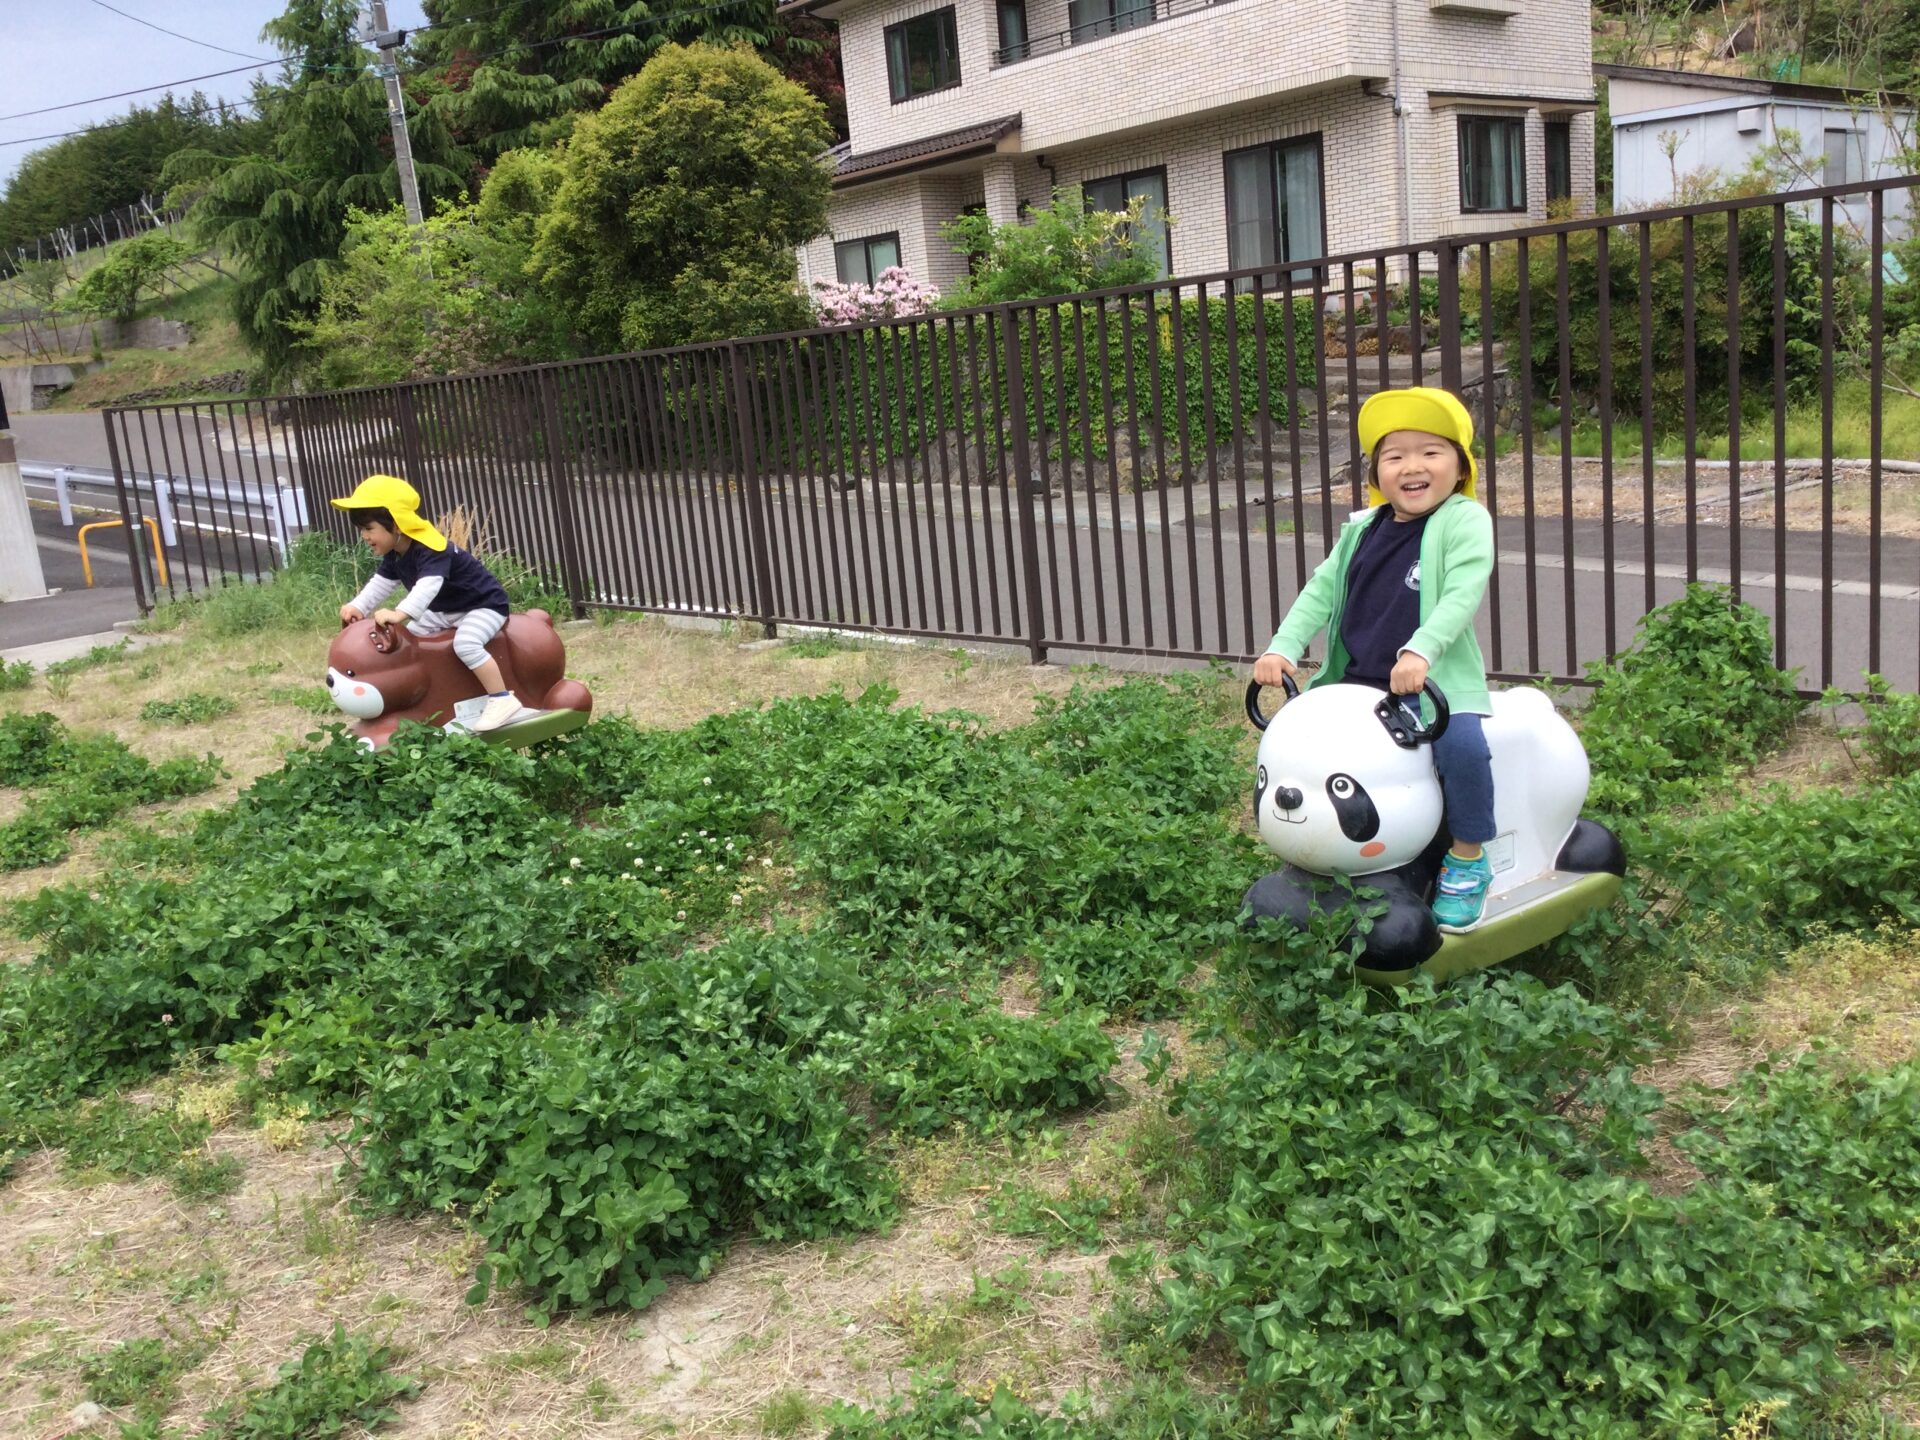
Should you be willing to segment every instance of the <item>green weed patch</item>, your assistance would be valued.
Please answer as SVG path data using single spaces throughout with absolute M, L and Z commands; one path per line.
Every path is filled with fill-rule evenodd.
M 791 701 L 662 733 L 604 720 L 532 756 L 418 728 L 375 754 L 337 733 L 198 822 L 188 843 L 146 845 L 160 865 L 105 892 L 51 886 L 15 912 L 40 954 L 0 980 L 0 1135 L 28 1145 L 72 1102 L 218 1048 L 246 1070 L 248 1099 L 348 1115 L 359 1198 L 376 1208 L 445 1209 L 465 1216 L 489 1246 L 478 1287 L 519 1286 L 542 1308 L 646 1304 L 671 1274 L 706 1274 L 735 1235 L 810 1236 L 876 1226 L 893 1214 L 895 1186 L 874 1129 L 926 1134 L 955 1123 L 1010 1133 L 1101 1099 L 1118 1050 L 1100 1026 L 1106 1015 L 1177 1006 L 1177 983 L 1224 929 L 1261 859 L 1223 811 L 1242 783 L 1233 713 L 1206 684 L 1189 681 L 1075 695 L 1020 730 L 994 734 L 969 717 L 896 709 L 891 691 Z M 993 1000 L 1000 976 L 1048 929 L 1156 937 L 1169 954 L 1052 990 L 1042 1015 L 1008 1016 Z M 1093 947 L 1060 947 L 1059 973 L 1092 970 Z M 39 765 L 49 737 L 23 730 L 20 765 Z
M 0 716 L 0 785 L 33 790 L 28 812 L 0 827 L 0 871 L 54 863 L 69 853 L 71 833 L 98 828 L 133 807 L 204 792 L 223 774 L 214 756 L 199 760 L 180 757 L 154 765 L 110 735 L 73 735 L 50 713 Z

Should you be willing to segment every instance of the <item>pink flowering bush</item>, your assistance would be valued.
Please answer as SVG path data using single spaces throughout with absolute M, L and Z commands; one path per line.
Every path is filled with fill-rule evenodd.
M 859 283 L 815 282 L 813 286 L 816 311 L 821 326 L 834 326 L 923 315 L 932 311 L 940 298 L 936 286 L 918 280 L 902 267 L 894 266 L 882 271 L 871 286 Z

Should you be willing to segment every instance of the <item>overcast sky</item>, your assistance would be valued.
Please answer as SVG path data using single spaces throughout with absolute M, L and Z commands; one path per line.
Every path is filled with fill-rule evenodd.
M 209 98 L 244 99 L 260 69 L 195 82 L 187 78 L 246 65 L 246 57 L 274 60 L 277 53 L 259 42 L 261 25 L 284 10 L 286 0 L 107 0 L 114 10 L 95 0 L 0 0 L 0 115 L 12 115 L 146 86 L 188 80 L 174 89 L 182 97 L 198 88 Z M 132 104 L 154 104 L 166 91 L 157 91 L 0 122 L 0 188 L 36 145 L 7 142 L 70 131 L 123 115 Z M 400 28 L 425 23 L 421 0 L 388 0 L 388 22 Z M 115 10 L 239 54 L 230 54 L 162 34 Z

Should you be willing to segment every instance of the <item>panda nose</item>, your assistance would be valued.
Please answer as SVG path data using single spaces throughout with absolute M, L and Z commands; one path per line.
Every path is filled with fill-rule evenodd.
M 1290 787 L 1280 787 L 1275 794 L 1275 805 L 1280 810 L 1289 812 L 1298 808 L 1302 805 L 1304 797 L 1301 790 Z

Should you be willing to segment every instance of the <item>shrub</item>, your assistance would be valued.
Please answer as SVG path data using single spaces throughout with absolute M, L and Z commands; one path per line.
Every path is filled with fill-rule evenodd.
M 872 284 L 815 281 L 813 287 L 818 324 L 828 326 L 907 318 L 925 314 L 934 309 L 939 297 L 937 289 L 929 284 L 916 280 L 903 267 L 893 266 L 883 270 Z
M 17 661 L 0 661 L 0 693 L 19 691 L 30 688 L 36 673 L 31 662 L 23 660 Z
M 1136 198 L 1125 213 L 1088 209 L 1077 186 L 1056 190 L 1050 202 L 1035 206 L 1024 220 L 1001 224 L 981 212 L 964 215 L 944 227 L 942 234 L 969 259 L 968 271 L 946 295 L 945 309 L 1051 298 L 1148 282 L 1159 277 L 1160 259 L 1137 248 L 1134 232 L 1146 221 L 1144 197 Z M 1161 234 L 1157 224 L 1147 233 Z
M 1652 319 L 1648 344 L 1642 345 L 1638 320 L 1639 250 L 1631 231 L 1612 234 L 1608 277 L 1599 276 L 1596 232 L 1584 229 L 1567 236 L 1569 320 L 1563 329 L 1557 311 L 1557 246 L 1540 242 L 1529 249 L 1530 318 L 1519 315 L 1517 250 L 1501 246 L 1491 279 L 1492 311 L 1497 335 L 1511 337 L 1528 325 L 1535 392 L 1557 394 L 1560 345 L 1568 346 L 1573 396 L 1558 399 L 1584 407 L 1597 399 L 1599 382 L 1598 297 L 1604 282 L 1611 297 L 1613 401 L 1617 414 L 1635 414 L 1641 406 L 1641 353 L 1652 358 L 1652 416 L 1662 428 L 1682 424 L 1685 376 L 1694 375 L 1696 423 L 1703 432 L 1723 431 L 1727 425 L 1729 316 L 1726 268 L 1728 216 L 1708 213 L 1691 221 L 1695 265 L 1691 290 L 1695 313 L 1692 354 L 1686 353 L 1683 314 L 1688 292 L 1683 282 L 1686 224 L 1671 220 L 1650 226 Z M 1787 278 L 1784 311 L 1788 399 L 1802 399 L 1817 385 L 1822 365 L 1821 232 L 1817 222 L 1791 212 L 1786 220 Z M 1743 394 L 1757 401 L 1772 394 L 1775 339 L 1771 215 L 1763 209 L 1744 213 L 1739 222 L 1740 371 Z M 1835 236 L 1834 287 L 1837 341 L 1847 333 L 1861 307 L 1858 277 L 1864 268 L 1843 236 Z
M 1642 616 L 1634 644 L 1613 662 L 1595 661 L 1587 669 L 1598 688 L 1579 725 L 1594 776 L 1588 805 L 1602 816 L 1641 819 L 1658 807 L 1691 801 L 1736 767 L 1753 763 L 1787 732 L 1805 705 L 1793 691 L 1793 674 L 1773 667 L 1771 635 L 1766 618 L 1750 606 L 1735 603 L 1725 588 L 1691 584 L 1683 597 Z
M 254 1390 L 208 1414 L 205 1434 L 221 1440 L 302 1440 L 306 1437 L 346 1434 L 350 1427 L 363 1434 L 399 1417 L 393 1403 L 416 1396 L 421 1386 L 418 1378 L 392 1373 L 401 1356 L 394 1348 L 348 1331 L 337 1321 L 330 1338 L 311 1338 L 297 1359 L 281 1365 L 273 1386 Z

